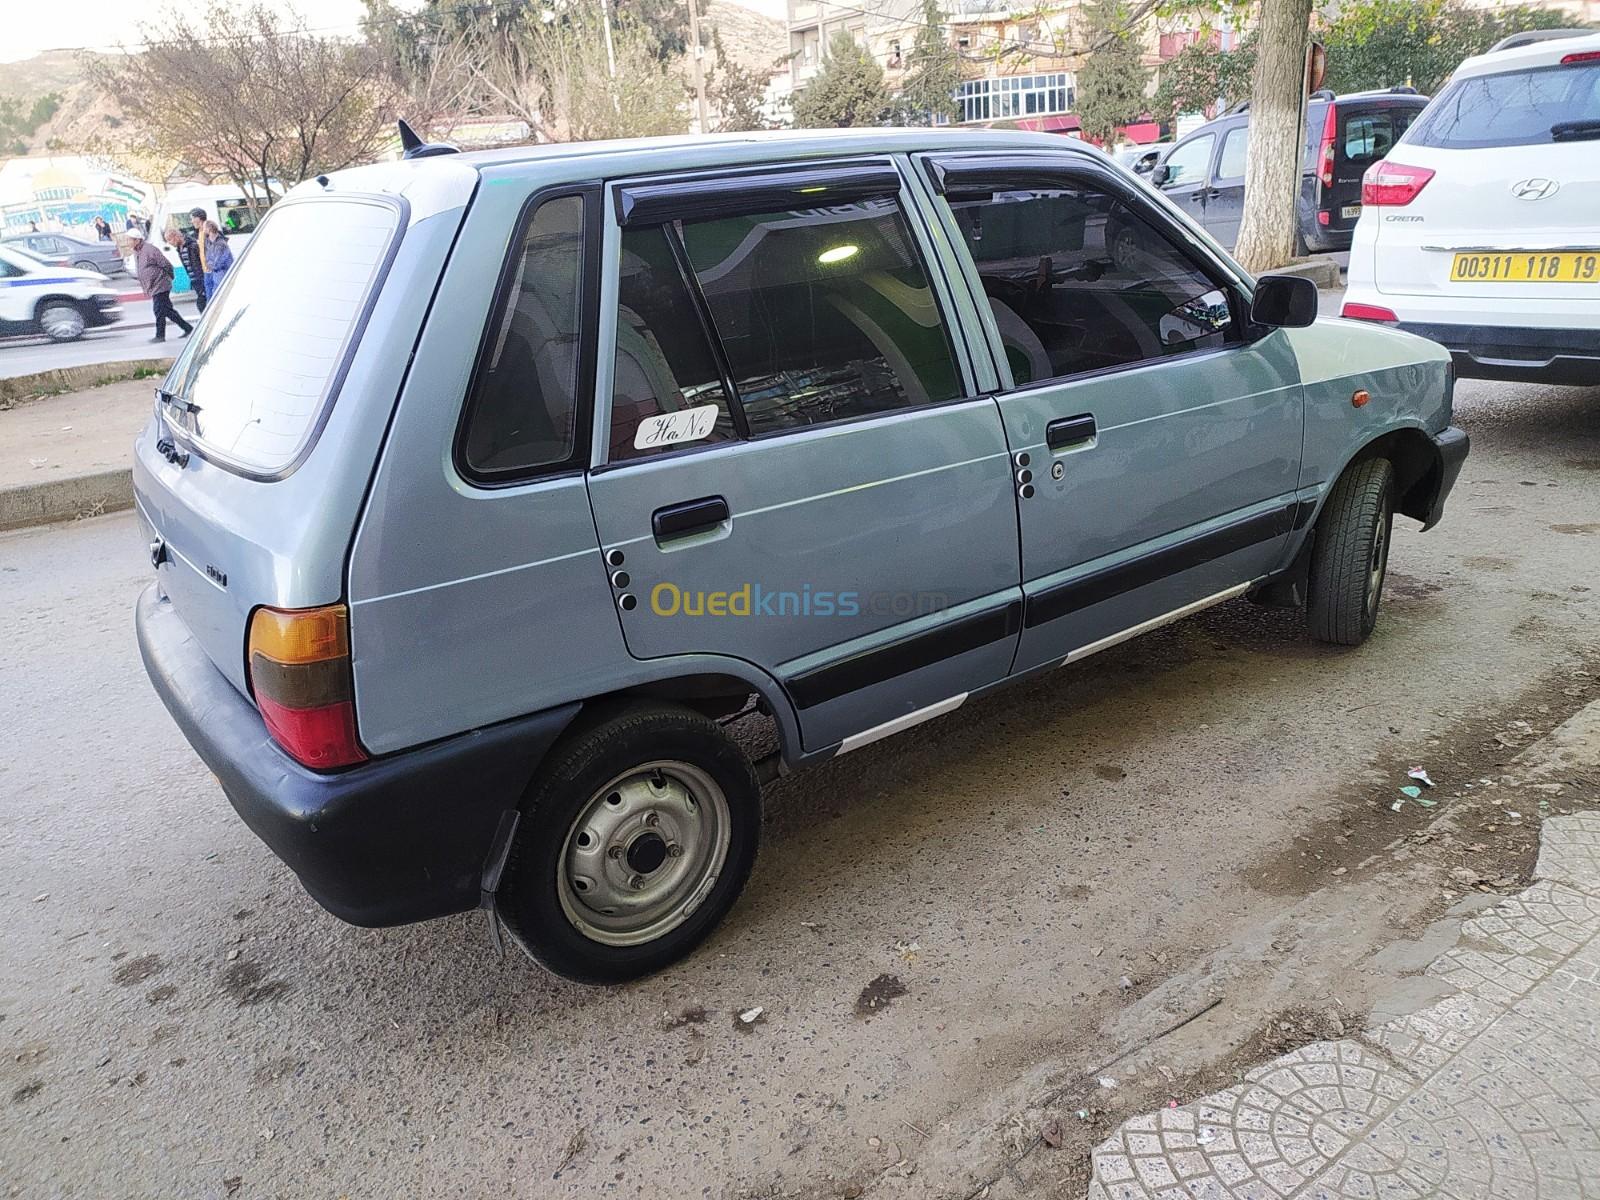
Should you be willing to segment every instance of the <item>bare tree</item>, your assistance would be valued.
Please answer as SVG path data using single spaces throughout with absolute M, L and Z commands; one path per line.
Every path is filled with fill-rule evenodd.
M 558 9 L 546 10 L 544 21 L 527 24 L 507 38 L 475 39 L 470 31 L 463 36 L 482 50 L 469 58 L 469 69 L 482 91 L 530 126 L 540 140 L 591 140 L 685 132 L 688 91 L 682 75 L 657 58 L 654 39 L 639 23 L 627 18 L 609 18 L 598 0 L 571 0 Z
M 262 3 L 236 9 L 215 3 L 202 17 L 174 9 L 158 24 L 140 29 L 146 47 L 138 53 L 97 57 L 85 63 L 92 78 L 112 95 L 137 133 L 137 152 L 184 163 L 201 173 L 229 178 L 249 196 L 264 196 L 275 182 L 291 184 L 314 175 L 375 159 L 387 143 L 397 95 L 378 54 L 367 44 L 322 38 L 307 32 L 301 19 Z
M 1246 202 L 1235 254 L 1244 269 L 1257 274 L 1285 264 L 1295 255 L 1297 226 L 1296 204 L 1302 173 L 1302 121 L 1305 104 L 1304 67 L 1312 0 L 1271 0 L 1262 4 L 1251 102 L 1245 188 Z

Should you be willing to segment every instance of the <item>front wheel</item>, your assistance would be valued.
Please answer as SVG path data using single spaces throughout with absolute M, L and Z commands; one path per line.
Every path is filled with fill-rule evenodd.
M 37 317 L 41 331 L 54 342 L 66 342 L 75 340 L 83 335 L 86 327 L 86 321 L 82 310 L 75 304 L 65 301 L 48 301 L 40 308 Z
M 1392 530 L 1394 474 L 1388 459 L 1368 459 L 1349 468 L 1334 486 L 1315 529 L 1309 573 L 1306 618 L 1310 633 L 1320 640 L 1340 645 L 1359 645 L 1369 637 L 1375 625 L 1385 575 Z
M 500 895 L 500 912 L 529 955 L 552 972 L 585 983 L 615 983 L 651 974 L 689 953 L 732 908 L 753 867 L 759 838 L 760 788 L 748 758 L 718 724 L 698 713 L 675 705 L 634 704 L 593 720 L 563 739 L 527 795 Z

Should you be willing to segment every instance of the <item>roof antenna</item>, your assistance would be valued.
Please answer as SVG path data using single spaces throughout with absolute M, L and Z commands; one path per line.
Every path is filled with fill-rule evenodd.
M 408 159 L 429 157 L 460 152 L 456 146 L 445 143 L 424 143 L 408 123 L 402 118 L 396 121 L 403 151 L 403 158 Z

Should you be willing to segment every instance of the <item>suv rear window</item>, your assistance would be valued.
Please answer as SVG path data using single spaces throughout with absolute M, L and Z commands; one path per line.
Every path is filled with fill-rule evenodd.
M 323 420 L 398 230 L 399 210 L 383 202 L 341 198 L 282 204 L 270 210 L 169 375 L 171 394 L 187 406 L 181 425 L 206 456 L 254 474 L 275 474 L 293 465 Z
M 1462 79 L 1452 83 L 1439 95 L 1404 140 L 1409 144 L 1442 148 L 1463 149 L 1529 145 L 1600 137 L 1600 62 L 1575 65 L 1561 65 Z
M 1422 111 L 1421 106 L 1407 106 L 1379 108 L 1339 109 L 1338 151 L 1346 162 L 1363 167 L 1387 157 L 1391 149 Z

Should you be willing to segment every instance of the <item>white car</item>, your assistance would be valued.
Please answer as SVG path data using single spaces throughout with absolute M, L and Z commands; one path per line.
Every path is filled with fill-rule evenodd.
M 1384 159 L 1365 172 L 1362 193 L 1363 210 L 1354 237 L 1342 316 L 1387 323 L 1435 340 L 1451 350 L 1460 377 L 1600 385 L 1600 33 L 1533 39 L 1468 59 Z
M 0 334 L 43 334 L 55 341 L 66 342 L 80 337 L 88 327 L 107 325 L 121 320 L 124 314 L 116 292 L 99 272 L 50 265 L 15 247 L 0 245 Z

